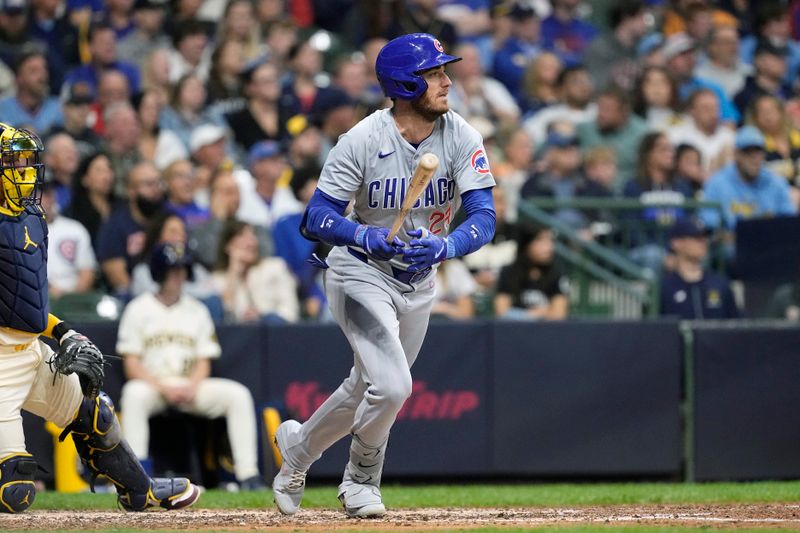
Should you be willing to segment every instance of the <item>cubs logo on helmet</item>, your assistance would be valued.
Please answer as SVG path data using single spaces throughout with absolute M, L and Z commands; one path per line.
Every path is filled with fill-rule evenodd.
M 478 149 L 472 154 L 471 159 L 471 164 L 473 169 L 477 172 L 482 174 L 489 173 L 490 171 L 488 160 L 485 154 L 483 149 Z
M 434 41 L 433 43 L 436 50 L 442 53 L 444 53 L 444 49 L 441 43 L 438 39 L 434 39 Z

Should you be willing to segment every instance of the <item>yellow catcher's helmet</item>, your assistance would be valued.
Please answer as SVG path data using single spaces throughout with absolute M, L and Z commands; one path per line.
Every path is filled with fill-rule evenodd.
M 44 165 L 41 160 L 43 149 L 42 143 L 38 136 L 27 130 L 13 127 L 0 122 L 0 173 L 2 184 L 2 189 L 6 203 L 6 208 L 15 213 L 21 213 L 28 205 L 40 205 L 41 197 L 41 186 L 44 180 Z

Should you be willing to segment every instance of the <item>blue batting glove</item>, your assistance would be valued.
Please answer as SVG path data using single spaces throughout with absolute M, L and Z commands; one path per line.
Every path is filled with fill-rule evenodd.
M 386 241 L 389 233 L 389 228 L 363 225 L 358 227 L 355 236 L 355 243 L 359 246 L 366 252 L 368 256 L 376 260 L 386 261 L 403 251 L 405 245 L 396 235 L 391 243 Z
M 437 263 L 444 261 L 447 257 L 447 240 L 438 237 L 422 227 L 414 230 L 408 231 L 408 235 L 415 238 L 409 242 L 410 248 L 406 249 L 403 254 L 403 260 L 411 265 L 406 270 L 412 272 L 416 272 L 428 269 Z

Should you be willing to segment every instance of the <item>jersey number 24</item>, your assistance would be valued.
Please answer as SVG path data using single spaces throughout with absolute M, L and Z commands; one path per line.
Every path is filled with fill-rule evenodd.
M 429 226 L 428 230 L 430 233 L 438 235 L 448 228 L 451 222 L 451 206 L 448 206 L 446 210 L 442 211 L 434 211 L 429 218 Z

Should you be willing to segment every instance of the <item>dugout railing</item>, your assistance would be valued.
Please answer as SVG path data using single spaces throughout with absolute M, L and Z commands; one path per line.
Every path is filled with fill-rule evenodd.
M 678 216 L 695 216 L 700 210 L 707 209 L 722 213 L 718 203 L 686 199 L 679 195 L 659 194 L 638 199 L 622 198 L 567 198 L 535 197 L 523 200 L 519 204 L 519 224 L 532 224 L 553 228 L 556 236 L 556 255 L 566 268 L 571 284 L 570 315 L 576 317 L 600 317 L 631 319 L 657 316 L 659 311 L 659 269 L 648 266 L 635 252 L 647 249 L 651 251 L 667 250 L 670 228 Z M 717 271 L 723 271 L 725 267 L 724 251 L 720 239 L 711 238 L 709 265 Z M 574 224 L 575 219 L 583 222 L 579 227 Z

